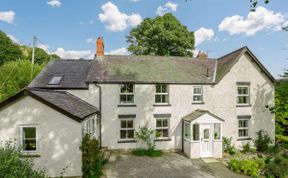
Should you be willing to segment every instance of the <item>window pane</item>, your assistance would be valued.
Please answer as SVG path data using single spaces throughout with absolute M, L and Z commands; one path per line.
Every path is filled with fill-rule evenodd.
M 247 104 L 248 102 L 248 96 L 239 96 L 237 97 L 238 99 L 238 103 L 241 104 Z
M 202 101 L 202 96 L 201 95 L 199 96 L 193 96 L 193 101 Z
M 126 130 L 120 130 L 120 137 L 121 139 L 125 139 L 126 137 Z
M 168 103 L 168 95 L 162 95 L 162 103 Z
M 127 103 L 133 103 L 134 101 L 134 95 L 129 95 L 125 96 L 127 97 Z
M 133 84 L 127 84 L 127 92 L 129 93 L 133 93 L 133 88 L 134 90 Z
M 163 129 L 163 137 L 168 137 L 168 129 Z
M 24 140 L 23 143 L 24 141 L 23 146 L 23 150 L 28 151 L 36 151 L 36 139 L 32 139 L 34 140 Z
M 156 129 L 156 134 L 155 132 L 156 137 L 162 137 L 163 136 L 162 129 Z
M 198 141 L 199 141 L 199 124 L 193 124 L 193 140 Z
M 127 123 L 127 128 L 133 128 L 133 120 L 128 120 Z
M 189 124 L 185 122 L 184 125 L 184 138 L 191 140 L 190 139 L 190 124 Z
M 23 128 L 24 139 L 25 138 L 36 138 L 36 128 L 34 127 L 27 127 Z
M 204 139 L 209 139 L 209 129 L 204 129 Z
M 121 120 L 121 128 L 127 128 L 126 125 L 126 121 L 125 120 Z
M 248 94 L 248 87 L 238 87 L 238 94 Z
M 50 85 L 59 85 L 61 81 L 62 77 L 63 76 L 55 76 L 53 77 L 52 77 L 50 81 L 47 83 Z
M 161 95 L 155 95 L 155 103 L 161 103 Z
M 126 103 L 126 95 L 120 95 L 120 103 Z
M 214 124 L 214 139 L 216 140 L 220 139 L 221 135 L 220 137 L 221 132 L 220 128 L 221 130 L 221 128 L 219 123 L 215 123 L 217 124 Z
M 156 85 L 156 93 L 161 93 L 161 85 Z
M 128 137 L 129 139 L 134 138 L 134 130 L 130 130 L 126 131 L 128 132 Z
M 193 89 L 193 93 L 196 94 L 201 94 L 202 92 L 202 88 L 200 87 L 194 87 Z
M 161 90 L 162 88 L 161 93 L 168 93 L 167 86 L 168 85 L 161 85 Z
M 168 119 L 164 119 L 163 122 L 163 127 L 168 127 Z
M 157 119 L 156 122 L 156 127 L 162 127 L 162 120 L 161 119 Z

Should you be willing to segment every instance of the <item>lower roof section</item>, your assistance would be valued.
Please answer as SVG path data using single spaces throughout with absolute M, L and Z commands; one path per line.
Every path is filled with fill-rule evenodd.
M 25 88 L 15 95 L 0 103 L 0 109 L 5 106 L 11 103 L 19 98 L 23 96 L 30 96 L 35 99 L 63 114 L 79 122 L 90 116 L 97 114 L 99 111 L 96 107 L 71 94 L 65 91 L 60 91 L 46 90 L 29 88 Z

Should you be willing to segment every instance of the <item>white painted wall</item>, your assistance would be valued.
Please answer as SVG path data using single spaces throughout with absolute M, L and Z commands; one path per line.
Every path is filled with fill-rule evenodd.
M 79 150 L 79 146 L 82 138 L 81 131 L 81 124 L 43 104 L 29 96 L 26 96 L 19 99 L 15 102 L 7 107 L 2 108 L 0 111 L 0 140 L 2 141 L 10 139 L 16 139 L 18 146 L 21 139 L 19 125 L 37 125 L 39 137 L 39 149 L 38 153 L 40 157 L 34 160 L 36 170 L 37 169 L 46 168 L 48 175 L 53 177 L 55 176 L 59 176 L 64 167 L 68 166 L 65 176 L 81 176 L 81 153 Z

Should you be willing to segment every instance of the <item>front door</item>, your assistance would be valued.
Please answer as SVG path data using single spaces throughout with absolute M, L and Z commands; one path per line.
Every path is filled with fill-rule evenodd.
M 213 156 L 212 151 L 212 131 L 211 127 L 212 128 L 210 124 L 202 124 L 200 125 L 201 135 L 200 133 L 201 139 L 201 157 L 211 157 Z

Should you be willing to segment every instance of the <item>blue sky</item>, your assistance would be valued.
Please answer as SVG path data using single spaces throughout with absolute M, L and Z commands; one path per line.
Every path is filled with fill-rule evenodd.
M 128 45 L 125 38 L 129 33 L 132 27 L 138 24 L 145 18 L 152 18 L 158 15 L 162 15 L 167 12 L 171 12 L 191 31 L 195 31 L 197 44 L 196 49 L 199 50 L 208 51 L 209 57 L 219 57 L 224 54 L 241 47 L 247 45 L 275 77 L 282 73 L 283 69 L 288 67 L 288 32 L 280 30 L 281 26 L 288 24 L 288 1 L 275 0 L 266 5 L 260 0 L 258 7 L 254 13 L 249 11 L 249 0 L 244 1 L 242 0 L 193 0 L 185 2 L 185 0 L 84 0 L 0 0 L 0 29 L 6 33 L 18 43 L 30 45 L 34 34 L 38 37 L 38 46 L 43 48 L 48 51 L 59 55 L 64 58 L 84 58 L 91 57 L 95 50 L 95 39 L 99 36 L 103 36 L 105 41 L 105 51 L 110 54 L 128 54 L 127 49 Z

